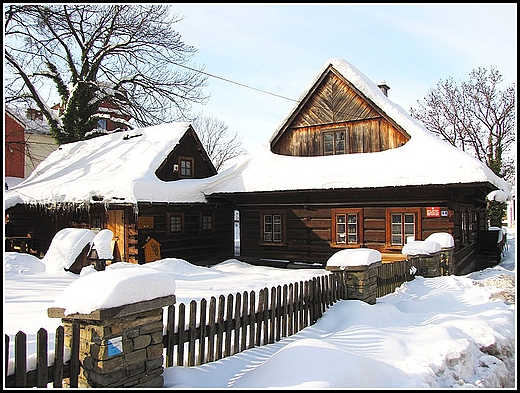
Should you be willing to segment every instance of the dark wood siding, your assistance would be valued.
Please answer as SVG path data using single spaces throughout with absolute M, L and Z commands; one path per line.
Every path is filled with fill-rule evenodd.
M 433 187 L 407 187 L 367 190 L 351 190 L 309 191 L 278 193 L 265 193 L 254 195 L 241 195 L 236 198 L 237 207 L 240 212 L 240 230 L 241 257 L 324 264 L 330 256 L 341 248 L 331 245 L 333 220 L 333 209 L 362 209 L 363 246 L 385 253 L 400 254 L 402 247 L 390 246 L 387 242 L 387 234 L 389 227 L 387 220 L 387 212 L 388 208 L 410 212 L 418 211 L 421 219 L 417 224 L 419 231 L 415 240 L 424 240 L 431 234 L 437 232 L 447 232 L 453 235 L 457 251 L 466 247 L 474 246 L 479 231 L 480 217 L 484 217 L 485 205 L 475 206 L 454 202 L 449 198 L 460 193 L 448 188 L 431 186 Z M 276 209 L 284 213 L 286 220 L 286 234 L 285 245 L 265 245 L 261 240 L 261 212 Z M 476 222 L 469 222 L 467 243 L 461 244 L 461 228 L 460 217 L 463 210 Z M 447 214 L 440 217 L 427 217 L 427 207 L 438 207 Z M 467 195 L 477 192 L 473 189 L 466 189 Z
M 191 263 L 204 264 L 209 264 L 233 257 L 234 253 L 234 219 L 232 206 L 223 204 L 207 204 L 163 205 L 154 204 L 148 205 L 139 205 L 139 216 L 144 217 L 153 217 L 154 227 L 145 229 L 138 229 L 139 262 L 144 263 L 143 245 L 150 236 L 159 242 L 161 246 L 161 258 L 178 258 L 186 260 Z M 183 232 L 179 233 L 170 233 L 167 220 L 169 214 L 181 214 L 184 220 Z M 213 229 L 208 231 L 202 231 L 202 215 L 211 215 L 213 219 Z
M 177 165 L 180 167 L 180 159 L 181 157 L 193 159 L 194 167 L 193 178 L 205 178 L 216 174 L 217 172 L 193 132 L 188 131 L 179 141 L 179 143 L 157 170 L 156 174 L 158 178 L 164 181 L 180 180 L 180 171 L 174 171 L 172 166 Z

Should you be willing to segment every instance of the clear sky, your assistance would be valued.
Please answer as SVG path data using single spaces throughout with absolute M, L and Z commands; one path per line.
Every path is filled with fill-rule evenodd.
M 172 10 L 184 18 L 175 26 L 185 43 L 198 49 L 192 60 L 195 66 L 204 66 L 204 72 L 238 83 L 231 83 L 211 76 L 205 92 L 212 95 L 206 106 L 193 108 L 195 113 L 202 112 L 226 123 L 230 131 L 236 131 L 243 139 L 245 148 L 252 152 L 268 141 L 276 129 L 319 70 L 331 58 L 341 58 L 347 60 L 376 84 L 383 78 L 390 87 L 389 98 L 407 111 L 426 95 L 441 80 L 453 77 L 455 81 L 467 80 L 471 71 L 479 67 L 498 69 L 505 78 L 503 87 L 516 83 L 517 55 L 517 3 L 451 4 L 345 3 L 299 4 L 253 3 L 243 4 L 171 4 Z M 237 84 L 249 85 L 253 90 Z

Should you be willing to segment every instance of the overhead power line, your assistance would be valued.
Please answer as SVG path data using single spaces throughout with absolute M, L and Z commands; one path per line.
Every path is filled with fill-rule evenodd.
M 180 64 L 175 64 L 180 67 L 188 69 L 194 72 L 199 73 L 218 79 L 222 80 L 226 82 L 257 91 L 284 99 L 298 103 L 302 101 L 290 98 L 273 93 L 253 87 L 218 76 Z M 323 107 L 322 105 L 316 104 L 314 106 L 318 108 L 326 110 L 330 110 L 330 108 Z M 348 117 L 351 113 L 340 111 L 336 111 L 337 114 L 347 115 Z
M 299 102 L 300 101 L 294 99 L 283 96 L 263 90 L 250 86 L 237 82 L 215 75 L 199 70 L 183 65 L 179 64 L 175 64 L 180 67 L 188 69 L 194 72 L 200 73 L 214 78 L 218 79 L 250 89 L 281 98 L 295 102 Z

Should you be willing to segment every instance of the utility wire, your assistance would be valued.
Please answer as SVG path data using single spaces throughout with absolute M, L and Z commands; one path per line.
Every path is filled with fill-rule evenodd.
M 298 103 L 302 101 L 290 98 L 276 94 L 250 86 L 221 77 L 199 70 L 183 65 L 175 63 L 180 67 L 188 69 L 194 72 L 199 73 L 218 79 L 222 80 L 226 82 L 257 91 L 284 99 Z M 327 110 L 330 110 L 331 108 L 324 107 L 321 105 L 315 105 L 316 108 Z M 348 116 L 353 115 L 350 113 L 346 113 L 342 111 L 337 111 L 337 114 L 347 115 Z
M 300 101 L 283 96 L 263 90 L 253 87 L 237 82 L 221 77 L 212 74 L 199 70 L 183 65 L 179 64 L 175 64 L 180 67 L 188 69 L 195 72 L 199 73 L 218 79 L 231 83 L 250 89 L 271 95 L 284 99 L 295 102 L 300 102 Z

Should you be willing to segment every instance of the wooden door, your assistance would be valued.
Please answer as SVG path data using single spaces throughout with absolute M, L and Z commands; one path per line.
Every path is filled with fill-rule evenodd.
M 127 244 L 125 225 L 125 217 L 124 210 L 108 210 L 108 218 L 107 229 L 110 229 L 113 233 L 113 240 L 115 240 L 114 251 L 114 256 L 118 252 L 123 261 L 128 261 L 128 256 L 126 244 Z

